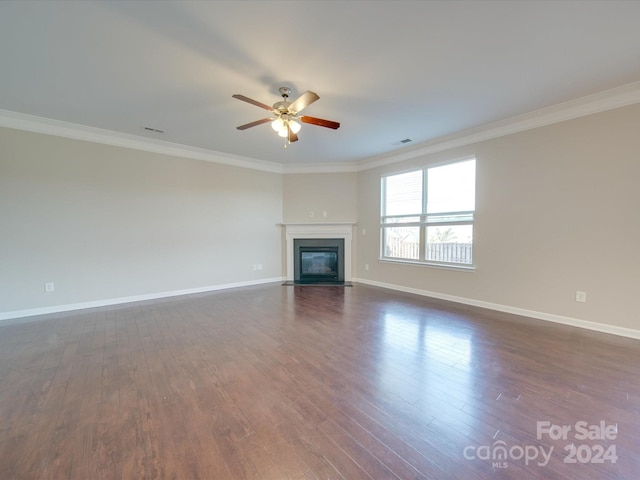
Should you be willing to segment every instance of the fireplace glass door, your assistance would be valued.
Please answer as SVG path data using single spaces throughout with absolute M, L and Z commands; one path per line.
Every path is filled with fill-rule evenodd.
M 337 275 L 338 255 L 337 251 L 331 251 L 331 249 L 313 249 L 309 251 L 301 250 L 301 280 L 315 279 L 322 279 L 333 280 L 337 279 Z

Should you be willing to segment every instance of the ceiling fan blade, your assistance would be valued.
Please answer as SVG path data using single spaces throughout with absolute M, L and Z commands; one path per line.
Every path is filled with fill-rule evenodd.
M 266 118 L 259 120 L 239 126 L 236 128 L 239 130 L 243 130 L 272 121 L 272 118 Z
M 252 99 L 243 95 L 237 94 L 235 94 L 231 97 L 241 100 L 259 107 L 269 111 L 273 111 L 273 107 L 269 106 L 265 104 Z
M 287 125 L 288 133 L 288 139 L 289 143 L 295 142 L 298 141 L 298 137 L 297 134 L 292 131 L 289 125 Z
M 304 93 L 293 102 L 289 105 L 288 110 L 293 113 L 297 113 L 312 103 L 316 101 L 320 98 L 315 92 L 307 91 Z
M 302 122 L 329 128 L 334 129 L 338 129 L 341 123 L 328 120 L 307 116 L 302 116 L 298 118 Z

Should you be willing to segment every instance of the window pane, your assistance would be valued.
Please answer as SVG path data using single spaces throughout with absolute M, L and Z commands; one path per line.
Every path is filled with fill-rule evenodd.
M 422 187 L 423 183 L 422 176 L 422 170 L 402 174 L 384 177 L 385 185 L 384 193 L 385 191 L 384 215 L 395 215 L 418 214 L 422 213 Z
M 425 258 L 428 261 L 433 261 L 451 263 L 472 264 L 473 225 L 457 225 L 455 226 L 441 226 L 427 227 L 426 231 L 427 239 Z
M 384 257 L 411 259 L 415 260 L 419 259 L 420 243 L 420 227 L 386 227 L 383 229 L 384 235 Z
M 426 223 L 431 223 L 458 222 L 472 222 L 474 219 L 474 212 L 464 212 L 466 213 L 459 212 L 460 213 L 446 214 L 438 214 L 428 215 L 426 219 Z
M 473 211 L 475 208 L 475 160 L 461 162 L 428 169 L 427 204 L 427 213 L 435 213 L 465 211 Z
M 420 221 L 420 216 L 403 216 L 401 217 L 387 217 L 383 219 L 385 225 L 386 224 L 419 223 Z

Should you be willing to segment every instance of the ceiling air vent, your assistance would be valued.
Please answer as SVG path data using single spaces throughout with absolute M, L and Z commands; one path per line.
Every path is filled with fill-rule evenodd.
M 145 131 L 157 133 L 164 133 L 164 130 L 161 130 L 159 129 L 146 126 L 145 126 L 143 127 L 142 127 Z
M 408 138 L 404 139 L 399 142 L 405 144 L 411 142 L 412 140 Z

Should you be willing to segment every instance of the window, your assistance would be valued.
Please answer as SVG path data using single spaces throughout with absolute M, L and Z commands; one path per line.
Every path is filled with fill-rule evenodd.
M 475 158 L 474 159 L 382 177 L 382 212 L 381 221 L 382 243 L 382 258 L 436 264 L 470 266 L 473 262 L 473 228 L 475 208 Z

